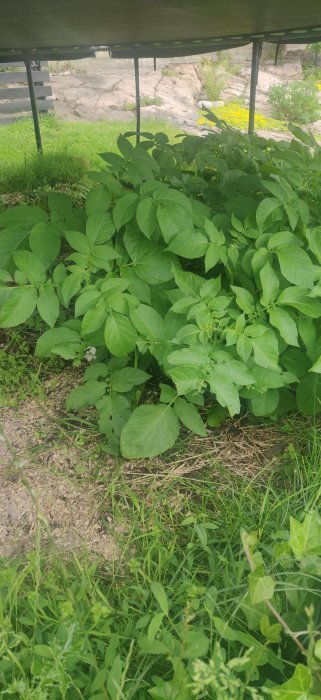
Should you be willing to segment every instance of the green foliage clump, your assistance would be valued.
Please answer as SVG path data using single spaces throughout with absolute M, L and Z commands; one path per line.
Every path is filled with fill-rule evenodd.
M 161 73 L 163 77 L 174 77 L 177 75 L 177 71 L 172 67 L 168 66 L 164 66 L 161 70 Z
M 142 134 L 143 141 L 135 148 L 125 136 L 118 137 L 119 154 L 103 153 L 108 170 L 91 174 L 95 184 L 89 192 L 84 209 L 74 209 L 68 195 L 51 192 L 48 199 L 49 210 L 23 205 L 0 213 L 1 238 L 0 242 L 1 296 L 0 327 L 7 328 L 25 323 L 32 315 L 50 327 L 37 339 L 36 354 L 41 358 L 61 357 L 78 363 L 95 357 L 95 361 L 85 370 L 83 384 L 73 390 L 67 400 L 67 410 L 81 410 L 91 405 L 97 409 L 99 426 L 110 452 L 130 458 L 152 457 L 174 446 L 181 425 L 203 437 L 206 433 L 204 419 L 208 411 L 214 426 L 216 409 L 236 416 L 243 406 L 256 416 L 278 416 L 297 408 L 306 416 L 321 412 L 321 300 L 321 245 L 319 179 L 321 150 L 314 138 L 292 126 L 296 141 L 280 143 L 244 136 L 229 128 L 205 138 L 189 136 L 172 146 L 164 134 Z M 149 388 L 160 397 L 157 403 L 150 403 Z
M 42 395 L 42 391 L 39 379 L 41 364 L 33 355 L 29 345 L 21 334 L 15 331 L 1 336 L 0 337 L 0 407 L 16 405 L 27 397 L 34 395 Z
M 221 67 L 221 63 L 217 64 L 209 58 L 202 58 L 198 64 L 198 72 L 206 93 L 208 99 L 212 101 L 219 100 L 226 83 L 226 77 L 224 74 L 224 63 Z
M 220 524 L 203 516 L 191 516 L 180 522 L 173 532 L 161 522 L 154 524 L 144 536 L 147 540 L 147 551 L 144 557 L 139 553 L 125 566 L 115 564 L 113 574 L 105 572 L 100 578 L 96 564 L 77 560 L 65 567 L 61 560 L 42 561 L 38 552 L 29 556 L 26 563 L 3 563 L 1 568 L 2 622 L 0 672 L 0 689 L 3 695 L 23 700 L 74 700 L 133 699 L 180 700 L 289 700 L 293 698 L 315 700 L 320 697 L 321 685 L 320 599 L 321 521 L 317 512 L 312 511 L 283 524 L 282 530 L 272 529 L 272 536 L 261 541 L 256 532 L 242 532 L 243 552 L 237 545 L 235 561 L 218 552 Z M 142 530 L 134 542 L 141 540 Z
M 318 68 L 321 49 L 321 42 L 315 42 L 310 44 L 306 47 L 306 51 L 304 53 L 302 62 L 302 66 L 305 77 L 313 77 L 313 72 L 317 70 Z
M 155 105 L 160 107 L 163 103 L 163 102 L 162 98 L 158 96 L 151 96 L 145 95 L 147 96 L 142 96 L 140 102 L 141 107 L 146 107 Z M 136 109 L 136 103 L 132 102 L 125 101 L 124 106 L 124 110 L 127 111 L 133 111 L 133 113 Z
M 306 124 L 314 121 L 320 118 L 320 111 L 319 92 L 314 82 L 297 80 L 278 85 L 274 85 L 269 88 L 268 99 L 273 106 L 273 116 L 279 119 L 289 120 L 299 124 Z

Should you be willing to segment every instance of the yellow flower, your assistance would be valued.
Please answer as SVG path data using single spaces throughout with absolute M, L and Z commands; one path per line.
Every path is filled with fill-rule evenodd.
M 231 102 L 222 107 L 218 107 L 214 109 L 215 116 L 222 120 L 227 122 L 231 126 L 242 130 L 246 130 L 248 126 L 249 114 L 248 108 L 242 106 L 237 103 Z M 255 127 L 260 130 L 268 130 L 287 131 L 286 123 L 257 113 L 255 116 Z M 203 125 L 207 124 L 213 126 L 215 125 L 207 119 L 205 115 L 203 115 L 198 119 L 198 124 Z

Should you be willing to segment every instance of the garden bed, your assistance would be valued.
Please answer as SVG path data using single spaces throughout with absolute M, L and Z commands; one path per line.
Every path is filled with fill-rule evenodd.
M 90 175 L 93 184 L 83 208 L 65 193 L 49 192 L 48 203 L 12 206 L 0 212 L 1 296 L 0 326 L 5 329 L 0 355 L 0 373 L 3 377 L 0 416 L 6 435 L 0 443 L 2 490 L 0 505 L 3 625 L 0 688 L 18 699 L 144 700 L 148 696 L 158 699 L 278 700 L 301 689 L 307 700 L 315 700 L 321 693 L 319 622 L 320 612 L 320 439 L 317 415 L 321 412 L 320 374 L 320 149 L 313 137 L 290 124 L 294 139 L 289 143 L 246 137 L 225 125 L 221 134 L 212 132 L 205 139 L 189 135 L 172 145 L 163 133 L 148 133 L 135 149 L 130 136 L 118 138 L 118 150 L 102 154 L 108 166 Z

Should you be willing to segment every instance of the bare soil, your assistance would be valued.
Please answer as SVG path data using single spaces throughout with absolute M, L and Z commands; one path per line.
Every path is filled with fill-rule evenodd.
M 83 445 L 78 439 L 77 428 L 68 429 L 64 420 L 65 414 L 64 403 L 66 394 L 75 383 L 75 375 L 65 372 L 45 384 L 46 400 L 28 399 L 15 408 L 0 409 L 0 466 L 0 557 L 13 557 L 34 547 L 37 533 L 41 535 L 42 541 L 68 551 L 86 551 L 110 561 L 120 556 L 117 541 L 125 528 L 116 524 L 108 510 L 103 481 L 115 474 L 116 463 L 112 458 L 99 456 L 98 465 L 95 435 Z M 182 477 L 188 477 L 206 469 L 214 483 L 220 489 L 224 470 L 247 479 L 266 471 L 266 464 L 272 469 L 287 445 L 287 439 L 277 425 L 254 424 L 245 419 L 229 420 L 219 429 L 209 430 L 206 438 L 187 435 L 176 449 L 156 459 L 122 463 L 122 476 L 138 493 L 144 484 L 159 489 L 167 482 Z M 105 479 L 90 478 L 99 471 Z M 106 521 L 110 525 L 106 531 Z
M 26 401 L 17 408 L 0 409 L 0 425 L 3 431 L 3 437 L 0 441 L 0 556 L 13 556 L 34 546 L 36 530 L 40 527 L 43 539 L 67 550 L 84 549 L 110 560 L 117 557 L 116 531 L 112 527 L 109 534 L 99 519 L 104 511 L 104 494 L 101 486 L 91 482 L 87 478 L 93 467 L 93 460 L 85 446 L 76 446 L 75 442 L 59 424 L 60 416 L 63 410 L 65 396 L 74 382 L 73 377 L 61 376 L 53 389 L 48 387 L 46 402 L 42 404 L 32 399 Z M 83 474 L 82 479 L 77 478 L 77 472 Z

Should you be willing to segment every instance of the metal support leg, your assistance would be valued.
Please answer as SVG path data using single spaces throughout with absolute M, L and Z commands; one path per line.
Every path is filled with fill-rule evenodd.
M 255 112 L 256 94 L 258 75 L 259 66 L 259 62 L 261 47 L 261 41 L 255 40 L 252 46 L 252 56 L 251 71 L 250 94 L 249 109 L 249 113 L 248 134 L 254 134 L 255 130 Z
M 140 143 L 141 113 L 141 101 L 140 94 L 139 71 L 139 60 L 137 56 L 134 59 L 135 80 L 136 102 L 136 144 Z
M 276 48 L 274 62 L 274 66 L 277 66 L 279 54 L 280 49 L 281 45 L 281 44 L 279 41 L 276 45 Z
M 32 111 L 34 128 L 36 139 L 38 154 L 42 154 L 43 150 L 40 129 L 39 118 L 36 97 L 34 83 L 32 73 L 31 64 L 31 60 L 24 60 L 26 68 L 28 82 L 30 98 Z
M 157 67 L 156 58 L 155 56 L 153 60 L 154 64 L 154 71 L 156 71 Z

